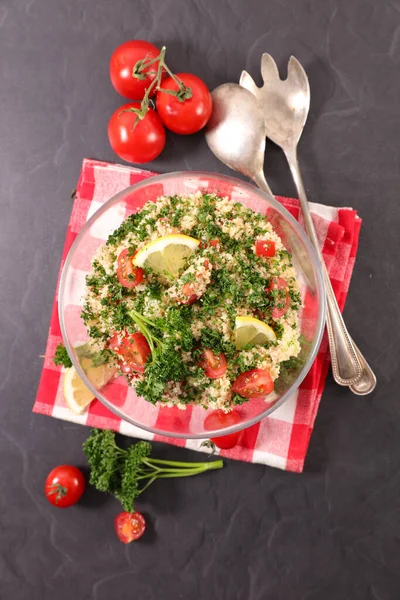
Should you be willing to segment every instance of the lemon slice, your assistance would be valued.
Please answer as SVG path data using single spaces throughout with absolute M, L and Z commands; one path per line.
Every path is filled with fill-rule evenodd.
M 159 273 L 164 273 L 176 279 L 187 258 L 196 250 L 200 242 L 199 240 L 182 234 L 172 234 L 160 238 L 148 244 L 137 253 L 133 261 L 136 266 L 141 267 L 150 268 Z
M 241 316 L 236 318 L 235 325 L 235 341 L 236 349 L 239 350 L 248 344 L 255 345 L 263 345 L 269 342 L 276 342 L 276 336 L 272 328 L 265 323 L 251 316 Z
M 91 391 L 87 387 L 77 373 L 75 367 L 70 367 L 65 371 L 64 380 L 64 396 L 67 404 L 70 409 L 77 414 L 82 414 L 87 407 L 95 398 Z M 88 378 L 96 389 L 100 389 L 109 382 L 117 369 L 108 365 L 102 365 L 94 367 L 91 358 L 83 358 L 80 362 Z

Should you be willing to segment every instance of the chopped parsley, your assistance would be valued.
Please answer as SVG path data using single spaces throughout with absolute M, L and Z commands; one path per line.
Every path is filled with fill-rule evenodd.
M 72 362 L 65 347 L 61 342 L 57 347 L 53 358 L 53 362 L 58 366 L 65 366 L 63 367 L 68 368 L 72 367 Z

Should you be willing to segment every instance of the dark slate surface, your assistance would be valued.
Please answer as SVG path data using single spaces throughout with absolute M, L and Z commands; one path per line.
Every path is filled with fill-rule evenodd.
M 0 0 L 0 151 L 1 247 L 0 482 L 0 598 L 5 600 L 94 599 L 124 598 L 206 600 L 393 600 L 400 597 L 400 437 L 398 388 L 399 342 L 399 260 L 400 16 L 400 0 L 261 1 L 217 0 L 120 0 L 91 2 L 75 0 Z M 296 55 L 308 70 L 312 93 L 312 109 L 301 146 L 301 161 L 311 200 L 357 208 L 364 219 L 359 254 L 345 315 L 352 334 L 376 370 L 380 385 L 372 397 L 358 399 L 328 380 L 303 475 L 294 475 L 257 465 L 229 463 L 222 472 L 186 481 L 163 483 L 148 492 L 141 506 L 151 521 L 150 531 L 140 544 L 125 546 L 116 541 L 112 520 L 119 508 L 117 503 L 89 490 L 80 505 L 65 512 L 50 508 L 42 494 L 43 483 L 48 470 L 60 462 L 83 463 L 81 448 L 87 429 L 30 413 L 38 382 L 60 256 L 71 207 L 70 197 L 84 157 L 117 160 L 107 143 L 106 126 L 109 116 L 122 101 L 108 83 L 108 59 L 115 46 L 135 36 L 166 44 L 172 68 L 196 72 L 212 87 L 227 81 L 237 81 L 243 67 L 257 77 L 260 55 L 268 50 L 283 68 L 291 54 Z M 202 134 L 188 138 L 169 136 L 165 153 L 151 167 L 157 170 L 206 169 L 229 173 L 207 150 Z M 282 194 L 294 193 L 281 153 L 269 145 L 265 168 L 273 190 Z M 191 452 L 159 446 L 159 456 L 191 458 Z

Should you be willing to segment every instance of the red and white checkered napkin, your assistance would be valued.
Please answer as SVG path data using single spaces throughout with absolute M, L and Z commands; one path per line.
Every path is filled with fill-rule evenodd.
M 220 451 L 220 455 L 239 460 L 261 463 L 296 472 L 302 472 L 309 441 L 322 393 L 329 363 L 329 355 L 326 335 L 313 366 L 297 392 L 272 414 L 244 432 L 241 443 L 231 450 Z M 110 428 L 131 436 L 162 441 L 198 450 L 202 441 L 166 438 L 148 433 L 121 420 L 96 400 L 90 406 L 86 414 L 77 417 L 66 405 L 63 396 L 63 370 L 53 364 L 54 349 L 62 340 L 58 316 L 57 285 L 43 370 L 33 411 L 66 420 L 101 428 Z M 361 222 L 355 211 L 349 208 L 334 208 L 312 203 L 311 208 L 322 250 L 339 306 L 343 310 L 354 265 Z M 84 223 L 102 204 L 118 192 L 135 183 L 156 174 L 148 171 L 85 159 L 84 161 L 66 237 L 60 272 L 70 247 Z M 278 197 L 279 201 L 290 211 L 295 218 L 301 220 L 298 200 Z M 162 425 L 162 407 L 156 424 Z M 149 411 L 155 409 L 149 404 Z

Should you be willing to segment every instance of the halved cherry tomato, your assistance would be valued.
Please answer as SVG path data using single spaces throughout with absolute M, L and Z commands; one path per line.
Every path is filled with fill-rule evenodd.
M 238 413 L 234 410 L 228 413 L 221 410 L 216 410 L 206 416 L 204 423 L 204 428 L 207 430 L 222 429 L 239 423 L 241 419 Z M 234 433 L 212 438 L 211 440 L 219 449 L 230 449 L 237 445 L 242 435 L 242 430 Z
M 224 353 L 216 354 L 210 349 L 206 349 L 203 353 L 201 359 L 200 365 L 204 370 L 207 377 L 211 379 L 216 379 L 224 375 L 227 369 L 227 363 Z
M 255 243 L 256 253 L 257 256 L 271 257 L 275 256 L 276 249 L 275 242 L 271 240 L 265 239 L 257 239 Z
M 122 106 L 115 111 L 109 120 L 108 129 L 108 135 L 111 147 L 118 156 L 127 162 L 138 163 L 145 163 L 154 160 L 162 151 L 165 145 L 166 137 L 165 129 L 158 115 L 153 109 L 149 109 L 143 119 L 137 120 L 137 115 L 129 109 L 140 109 L 140 102 L 134 102 Z
M 55 506 L 59 508 L 63 508 L 68 507 L 74 504 L 81 498 L 86 486 L 86 481 L 84 476 L 80 470 L 76 467 L 71 465 L 62 465 L 53 469 L 46 478 L 45 487 L 45 494 L 48 501 Z
M 117 535 L 121 542 L 127 544 L 140 538 L 144 533 L 146 526 L 145 520 L 142 514 L 138 512 L 128 513 L 130 512 L 122 512 L 115 517 L 114 524 Z
M 127 374 L 134 372 L 139 373 L 144 373 L 145 369 L 145 364 L 149 355 L 152 352 L 144 335 L 140 332 L 136 332 L 131 334 L 124 333 L 120 334 L 116 333 L 108 342 L 108 347 L 120 357 L 119 365 L 122 371 Z
M 134 267 L 133 262 L 134 254 L 130 256 L 128 249 L 124 249 L 119 255 L 118 258 L 117 275 L 119 283 L 123 286 L 129 289 L 133 288 L 139 284 L 143 282 L 144 276 L 143 270 L 139 267 Z
M 124 43 L 117 47 L 111 56 L 110 65 L 110 77 L 112 84 L 118 93 L 133 100 L 140 100 L 144 97 L 145 92 L 156 76 L 158 67 L 158 61 L 143 70 L 135 77 L 133 73 L 135 67 L 140 60 L 149 60 L 157 58 L 160 52 L 157 47 L 147 41 L 141 40 L 132 40 Z
M 180 134 L 191 134 L 197 132 L 205 126 L 211 115 L 212 111 L 212 100 L 210 92 L 204 82 L 198 77 L 189 73 L 180 73 L 175 75 L 187 87 L 191 88 L 192 94 L 191 98 L 181 101 L 175 96 L 168 93 L 168 91 L 179 92 L 179 87 L 172 77 L 168 77 L 162 84 L 162 89 L 157 92 L 156 105 L 158 113 L 164 125 L 173 132 Z
M 290 306 L 290 298 L 288 290 L 288 286 L 286 280 L 282 278 L 277 277 L 273 277 L 269 286 L 265 290 L 267 294 L 272 291 L 277 290 L 276 296 L 274 294 L 275 302 L 275 306 L 272 308 L 271 315 L 274 318 L 280 318 L 286 313 Z
M 245 398 L 257 398 L 266 396 L 272 392 L 274 388 L 274 383 L 268 371 L 256 368 L 245 372 L 238 376 L 232 387 L 233 392 L 234 392 Z
M 182 296 L 186 297 L 187 299 L 188 300 L 183 299 L 179 301 L 180 304 L 189 305 L 195 302 L 198 298 L 198 296 L 194 293 L 194 289 L 192 285 L 189 283 L 185 283 L 182 288 L 181 291 Z

